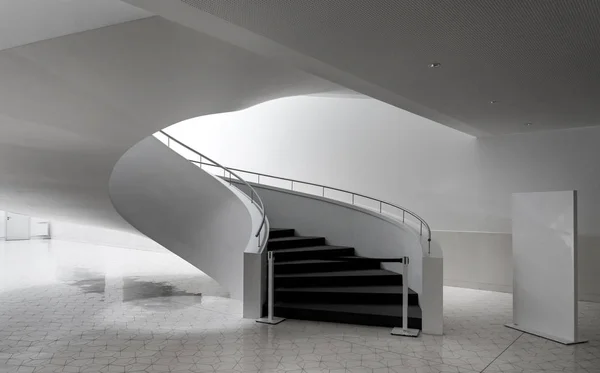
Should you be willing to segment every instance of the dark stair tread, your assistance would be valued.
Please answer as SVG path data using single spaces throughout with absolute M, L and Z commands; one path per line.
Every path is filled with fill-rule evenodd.
M 312 277 L 346 277 L 379 276 L 400 276 L 402 275 L 388 270 L 382 269 L 362 269 L 360 270 L 345 271 L 325 272 L 313 272 L 303 273 L 281 274 L 276 274 L 275 277 L 277 278 Z
M 275 315 L 295 319 L 391 327 L 402 326 L 403 296 L 408 296 L 408 327 L 422 329 L 422 311 L 418 304 L 418 294 L 409 288 L 407 294 L 403 294 L 402 279 L 403 275 L 380 267 L 383 262 L 399 262 L 401 258 L 371 258 L 357 256 L 353 247 L 327 245 L 326 237 L 306 236 L 297 236 L 294 228 L 272 228 L 269 232 L 270 236 L 267 247 L 268 251 L 275 254 Z
M 267 245 L 267 249 L 270 251 L 289 248 L 309 247 L 312 246 L 327 245 L 325 237 L 299 236 L 287 236 L 281 237 L 281 235 L 275 235 L 275 237 L 268 240 Z
M 333 257 L 335 258 L 327 259 L 307 259 L 291 261 L 275 261 L 275 266 L 293 265 L 308 264 L 334 263 L 346 263 L 349 261 L 345 260 L 338 260 L 337 257 Z
M 403 290 L 403 287 L 398 285 L 377 285 L 375 286 L 360 286 L 338 287 L 312 287 L 276 288 L 275 290 L 279 292 L 303 292 L 326 293 L 330 292 L 337 293 L 358 293 L 381 294 L 402 294 Z M 409 288 L 409 294 L 417 294 L 413 290 Z
M 370 257 L 354 256 L 340 256 L 339 259 L 356 260 L 368 261 L 379 262 L 384 263 L 382 262 L 395 263 L 400 263 L 402 262 L 402 258 L 374 258 Z
M 312 259 L 307 258 L 303 259 L 297 258 L 293 259 L 287 258 L 289 259 L 284 258 L 280 261 L 275 260 L 275 274 L 300 272 L 303 273 L 326 272 L 343 271 L 347 271 L 365 269 L 376 269 L 380 268 L 381 263 L 366 261 L 338 260 L 336 256 L 330 257 L 323 256 L 318 258 Z M 307 278 L 301 278 L 304 280 L 309 281 Z
M 287 237 L 273 238 L 268 240 L 269 243 L 284 242 L 294 241 L 305 240 L 319 239 L 323 239 L 326 237 L 310 236 L 289 236 L 291 237 Z
M 336 312 L 356 314 L 364 315 L 383 316 L 402 317 L 402 306 L 391 304 L 332 304 L 310 303 L 299 303 L 275 302 L 275 308 L 284 308 L 302 310 Z M 414 305 L 408 305 L 408 318 L 422 318 L 422 312 L 420 306 Z
M 272 239 L 280 238 L 285 237 L 291 237 L 295 236 L 295 229 L 285 228 L 273 228 L 269 229 L 269 238 Z
M 344 250 L 351 249 L 351 247 L 341 246 L 324 245 L 320 246 L 310 246 L 297 248 L 281 249 L 277 249 L 274 256 L 277 260 L 277 255 L 281 253 L 285 253 L 308 252 L 318 251 L 333 250 Z

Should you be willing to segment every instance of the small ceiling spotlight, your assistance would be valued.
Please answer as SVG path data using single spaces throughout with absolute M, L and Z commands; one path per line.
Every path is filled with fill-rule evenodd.
M 488 102 L 491 104 L 496 104 L 500 102 L 497 100 L 492 100 Z
M 527 122 L 523 124 L 525 125 L 523 126 L 529 127 L 533 125 L 533 123 L 531 122 Z
M 437 62 L 434 62 L 430 64 L 429 67 L 432 68 L 437 68 L 441 67 L 441 63 Z

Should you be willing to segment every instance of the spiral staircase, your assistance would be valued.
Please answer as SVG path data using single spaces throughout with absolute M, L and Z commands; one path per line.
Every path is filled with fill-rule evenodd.
M 295 319 L 417 329 L 423 328 L 421 261 L 431 250 L 431 230 L 425 221 L 416 214 L 399 206 L 359 194 L 297 180 L 277 178 L 290 183 L 290 189 L 278 188 L 264 184 L 264 179 L 277 177 L 223 166 L 161 130 L 156 136 L 162 143 L 151 137 L 132 148 L 118 163 L 111 178 L 111 197 L 118 212 L 133 226 L 209 275 L 231 291 L 232 297 L 244 300 L 245 314 Z M 351 203 L 336 201 L 327 195 L 333 191 L 346 193 Z M 302 185 L 316 187 L 321 195 L 297 192 Z M 193 216 L 195 229 L 172 223 L 191 221 Z M 259 309 L 255 312 L 246 312 L 246 305 L 254 302 Z M 358 202 L 370 200 L 373 206 L 367 209 Z M 177 177 L 184 174 L 186 179 L 176 183 L 168 182 Z M 323 214 L 303 208 L 324 208 Z M 408 267 L 409 256 L 413 270 L 403 276 Z M 333 217 L 318 222 L 331 212 L 340 219 Z M 285 206 L 292 198 L 299 205 Z M 256 181 L 246 181 L 241 175 L 248 179 L 254 174 Z M 138 180 L 132 180 L 131 174 L 139 175 Z M 196 193 L 194 198 L 185 195 L 191 192 Z M 162 196 L 171 197 L 167 203 Z M 343 223 L 345 218 L 352 227 Z

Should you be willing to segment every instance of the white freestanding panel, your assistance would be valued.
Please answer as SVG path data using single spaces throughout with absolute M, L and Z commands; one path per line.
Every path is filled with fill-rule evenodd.
M 564 191 L 562 192 L 515 193 L 512 199 L 512 215 L 514 287 L 513 292 L 513 323 L 507 326 L 566 344 L 579 343 L 577 325 L 577 191 Z
M 8 212 L 6 214 L 6 240 L 30 240 L 30 226 L 31 218 L 24 215 Z

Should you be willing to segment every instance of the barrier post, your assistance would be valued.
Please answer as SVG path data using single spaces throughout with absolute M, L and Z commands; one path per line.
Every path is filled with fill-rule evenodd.
M 268 303 L 268 313 L 266 318 L 264 317 L 257 320 L 258 323 L 270 324 L 271 325 L 276 325 L 284 321 L 285 318 L 274 317 L 274 261 L 274 256 L 272 251 L 269 251 L 268 254 Z
M 402 298 L 402 326 L 393 328 L 391 334 L 397 336 L 418 337 L 421 331 L 417 329 L 410 329 L 408 326 L 408 284 L 408 272 L 409 258 L 405 256 L 402 261 L 403 266 L 402 275 L 402 291 L 403 289 Z

